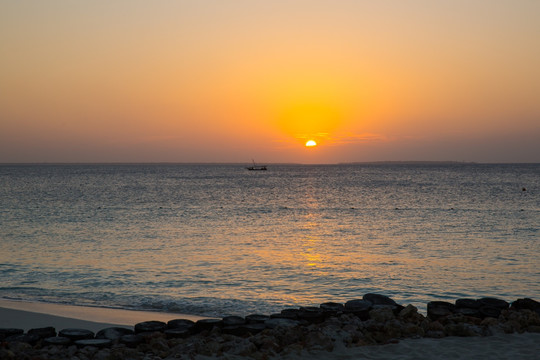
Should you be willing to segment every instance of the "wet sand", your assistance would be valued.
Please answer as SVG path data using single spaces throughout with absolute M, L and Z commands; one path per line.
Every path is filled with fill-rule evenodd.
M 0 300 L 0 328 L 19 328 L 27 331 L 28 329 L 41 327 L 52 326 L 59 330 L 65 328 L 71 328 L 76 327 L 95 331 L 112 326 L 121 326 L 131 328 L 137 323 L 150 320 L 167 321 L 180 318 L 196 321 L 205 317 L 184 314 L 128 310 L 103 308 L 78 306 L 55 304 L 18 301 Z

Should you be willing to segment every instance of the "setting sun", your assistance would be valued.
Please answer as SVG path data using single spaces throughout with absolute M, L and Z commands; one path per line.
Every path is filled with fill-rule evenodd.
M 306 142 L 305 146 L 308 147 L 312 147 L 317 146 L 317 144 L 314 140 L 310 140 Z

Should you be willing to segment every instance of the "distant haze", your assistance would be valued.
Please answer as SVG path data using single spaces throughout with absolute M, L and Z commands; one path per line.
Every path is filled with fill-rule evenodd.
M 279 162 L 324 163 L 401 160 L 416 161 L 540 162 L 540 1 L 529 0 L 383 1 L 263 0 L 109 1 L 98 0 L 83 2 L 54 0 L 46 1 L 1 1 L 0 6 L 0 162 L 246 162 L 275 163 Z M 305 148 L 306 140 L 315 140 L 319 146 Z

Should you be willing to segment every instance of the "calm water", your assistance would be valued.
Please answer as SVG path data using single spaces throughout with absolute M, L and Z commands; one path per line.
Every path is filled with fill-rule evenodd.
M 207 315 L 270 313 L 285 307 L 355 299 L 368 292 L 382 292 L 405 304 L 412 303 L 424 310 L 427 300 L 495 296 L 510 300 L 525 297 L 540 298 L 540 165 L 402 165 L 270 166 L 267 172 L 251 172 L 235 165 L 84 165 L 0 166 L 0 297 L 96 306 L 161 310 Z

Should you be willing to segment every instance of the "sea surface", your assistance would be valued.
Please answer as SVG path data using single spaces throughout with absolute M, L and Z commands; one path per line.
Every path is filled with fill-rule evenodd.
M 0 298 L 117 308 L 165 311 L 211 316 L 267 314 L 289 307 L 316 305 L 328 301 L 346 302 L 369 292 L 383 293 L 406 305 L 410 303 L 424 310 L 427 301 L 492 296 L 510 301 L 527 296 L 540 300 L 540 164 L 452 164 L 293 165 L 270 165 L 267 171 L 248 171 L 241 165 L 0 165 Z

